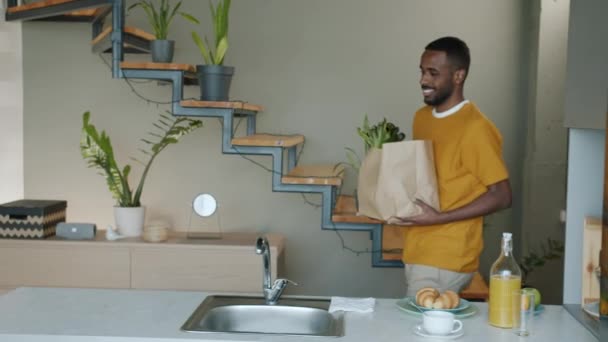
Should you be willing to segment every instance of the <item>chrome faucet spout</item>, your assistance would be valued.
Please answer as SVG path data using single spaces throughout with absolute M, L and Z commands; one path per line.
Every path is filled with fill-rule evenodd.
M 280 297 L 289 282 L 297 286 L 298 284 L 287 279 L 276 279 L 274 283 L 271 287 L 271 275 L 270 252 L 269 243 L 265 237 L 258 237 L 256 244 L 256 254 L 263 256 L 263 282 L 262 289 L 266 304 L 271 305 L 276 305 Z
M 265 294 L 267 290 L 271 288 L 271 275 L 270 254 L 270 250 L 268 242 L 265 237 L 258 237 L 256 244 L 256 254 L 263 256 L 263 290 Z

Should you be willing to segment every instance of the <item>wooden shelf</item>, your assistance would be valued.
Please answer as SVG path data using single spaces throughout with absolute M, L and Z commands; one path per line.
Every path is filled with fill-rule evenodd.
M 210 101 L 188 100 L 184 100 L 180 102 L 182 107 L 210 108 L 221 108 L 240 109 L 252 111 L 256 112 L 260 112 L 264 110 L 262 106 L 240 101 Z
M 234 138 L 232 141 L 232 145 L 243 146 L 250 146 L 273 147 L 284 147 L 286 148 L 295 146 L 304 143 L 304 135 L 281 135 L 259 134 L 254 135 Z
M 341 186 L 344 174 L 344 167 L 340 165 L 336 166 L 337 165 L 308 165 L 306 166 L 297 166 L 286 175 L 282 177 L 282 183 L 289 184 L 323 185 Z
M 195 66 L 187 64 L 169 63 L 140 62 L 124 61 L 119 65 L 124 69 L 135 69 L 158 70 L 174 70 L 190 72 L 195 72 Z
M 156 39 L 154 35 L 134 27 L 126 26 L 124 29 L 124 33 L 138 38 L 150 41 Z M 108 26 L 98 35 L 92 40 L 91 44 L 94 45 L 98 43 L 110 35 L 112 31 L 112 27 Z

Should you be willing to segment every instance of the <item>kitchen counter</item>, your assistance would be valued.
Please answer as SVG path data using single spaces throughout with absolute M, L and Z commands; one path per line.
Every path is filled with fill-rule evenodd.
M 23 342 L 77 342 L 84 341 L 107 342 L 182 342 L 192 340 L 219 341 L 288 341 L 334 340 L 334 337 L 309 337 L 245 334 L 196 334 L 179 331 L 182 325 L 207 294 L 202 292 L 152 291 L 148 290 L 37 288 L 20 288 L 0 296 L 0 341 Z M 533 319 L 532 335 L 524 339 L 515 336 L 510 330 L 491 327 L 487 323 L 487 305 L 483 303 L 474 303 L 480 310 L 475 316 L 463 319 L 465 334 L 459 341 L 505 341 L 572 341 L 581 342 L 597 340 L 562 307 L 547 305 L 545 311 Z M 376 303 L 375 312 L 367 314 L 349 312 L 345 314 L 344 330 L 346 334 L 336 341 L 364 341 L 430 341 L 411 332 L 413 328 L 421 319 L 403 312 L 395 305 L 396 299 L 379 299 Z

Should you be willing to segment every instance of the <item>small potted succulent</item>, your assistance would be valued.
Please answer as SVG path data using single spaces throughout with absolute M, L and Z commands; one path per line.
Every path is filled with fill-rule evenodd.
M 155 131 L 149 132 L 151 139 L 140 139 L 144 144 L 148 145 L 149 149 L 140 149 L 147 159 L 145 162 L 132 158 L 144 167 L 138 186 L 134 192 L 129 183 L 129 179 L 131 168 L 128 164 L 121 168 L 117 164 L 110 139 L 105 131 L 98 132 L 95 126 L 90 123 L 90 112 L 84 112 L 83 117 L 82 137 L 80 143 L 81 154 L 90 168 L 97 168 L 105 178 L 110 191 L 117 202 L 114 210 L 115 220 L 118 232 L 125 236 L 138 236 L 142 234 L 145 214 L 145 208 L 140 201 L 146 177 L 154 160 L 168 145 L 177 143 L 180 138 L 202 126 L 202 121 L 185 118 L 175 119 L 169 116 L 161 114 L 158 123 L 154 123 Z
M 143 9 L 154 31 L 156 39 L 150 42 L 151 53 L 153 62 L 164 63 L 171 63 L 173 60 L 174 48 L 175 44 L 174 40 L 167 40 L 169 28 L 176 14 L 179 14 L 186 19 L 197 24 L 199 23 L 198 19 L 187 13 L 179 11 L 182 4 L 181 0 L 173 7 L 170 6 L 169 0 L 161 0 L 158 9 L 152 0 L 141 0 L 129 6 L 128 10 L 138 7 Z
M 223 65 L 225 56 L 228 49 L 228 41 L 229 13 L 231 4 L 231 0 L 219 0 L 216 6 L 210 3 L 210 8 L 213 25 L 214 39 L 214 45 L 211 45 L 206 36 L 203 41 L 197 32 L 192 32 L 192 38 L 199 49 L 205 63 L 204 65 L 197 65 L 197 73 L 201 90 L 201 100 L 214 101 L 227 101 L 229 98 L 229 91 L 233 73 L 234 73 L 234 67 Z

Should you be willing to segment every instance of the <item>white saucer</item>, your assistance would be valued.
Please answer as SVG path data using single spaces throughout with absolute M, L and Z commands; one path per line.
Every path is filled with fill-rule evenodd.
M 418 324 L 413 328 L 413 332 L 417 335 L 424 337 L 430 337 L 428 338 L 447 340 L 456 339 L 462 337 L 464 334 L 464 329 L 462 329 L 456 333 L 444 335 L 435 335 L 427 332 L 422 326 L 422 324 Z

